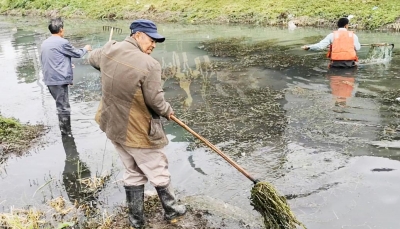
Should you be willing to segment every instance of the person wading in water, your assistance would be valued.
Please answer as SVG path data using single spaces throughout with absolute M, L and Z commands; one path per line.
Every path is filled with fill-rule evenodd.
M 88 52 L 92 50 L 91 46 L 87 45 L 82 48 L 78 49 L 71 45 L 69 41 L 64 38 L 64 21 L 60 18 L 56 18 L 49 21 L 48 28 L 52 35 L 43 42 L 41 46 L 41 60 L 43 76 L 43 80 L 55 101 L 59 120 L 59 125 L 62 135 L 72 135 L 71 130 L 71 110 L 69 100 L 69 86 L 73 84 L 73 66 L 70 58 L 81 58 Z
M 329 67 L 340 68 L 351 68 L 356 66 L 355 62 L 359 60 L 358 59 L 356 51 L 360 50 L 361 46 L 358 39 L 357 35 L 353 32 L 347 30 L 349 26 L 349 18 L 340 18 L 337 23 L 338 30 L 333 32 L 326 36 L 323 40 L 316 44 L 301 46 L 305 50 L 322 50 L 329 46 L 329 50 L 327 56 L 331 61 Z

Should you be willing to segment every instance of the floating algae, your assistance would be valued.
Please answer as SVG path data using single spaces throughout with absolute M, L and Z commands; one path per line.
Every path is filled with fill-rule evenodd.
M 380 102 L 380 106 L 379 111 L 380 109 L 381 116 L 385 121 L 380 124 L 379 128 L 380 130 L 377 136 L 379 141 L 385 140 L 390 141 L 396 141 L 400 139 L 400 123 L 399 119 L 400 115 L 400 107 L 398 99 L 400 96 L 400 89 L 396 89 L 392 90 L 379 92 L 377 97 Z
M 307 67 L 311 69 L 314 68 L 317 60 L 326 60 L 325 54 L 321 52 L 320 55 L 305 56 L 299 57 L 290 53 L 290 50 L 297 47 L 297 45 L 288 46 L 286 45 L 279 45 L 278 40 L 251 41 L 251 39 L 243 37 L 232 37 L 230 38 L 221 38 L 213 39 L 201 42 L 201 46 L 199 48 L 207 51 L 210 56 L 232 58 L 212 62 L 211 65 L 213 70 L 222 70 L 220 68 L 241 69 L 253 66 L 282 70 L 296 66 Z
M 173 98 L 169 100 L 174 104 L 174 108 L 184 122 L 193 127 L 194 130 L 203 136 L 217 143 L 229 143 L 221 148 L 235 154 L 248 153 L 261 146 L 273 138 L 281 136 L 287 124 L 287 119 L 284 114 L 284 111 L 278 101 L 282 95 L 279 91 L 275 91 L 270 88 L 252 88 L 238 87 L 221 82 L 207 84 L 207 88 L 203 97 L 204 101 L 193 105 L 188 110 L 176 100 L 181 98 Z M 226 96 L 221 95 L 226 92 Z M 197 83 L 197 79 L 193 82 Z
M 313 44 L 317 43 L 325 38 L 325 36 L 321 35 L 314 35 L 316 36 L 312 36 L 304 37 L 303 40 L 304 40 L 306 44 Z
M 295 216 L 291 210 L 284 196 L 280 196 L 272 185 L 266 182 L 258 182 L 251 191 L 251 203 L 258 212 L 263 216 L 265 228 L 270 229 L 295 229 L 299 226 L 306 228 L 301 222 L 297 220 Z

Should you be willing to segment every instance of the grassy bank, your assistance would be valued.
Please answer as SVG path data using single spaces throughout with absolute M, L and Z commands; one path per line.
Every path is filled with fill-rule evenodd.
M 200 23 L 242 23 L 276 25 L 286 23 L 291 20 L 300 25 L 329 26 L 333 25 L 340 16 L 353 15 L 352 24 L 364 29 L 373 29 L 396 22 L 400 14 L 400 4 L 393 0 L 321 0 L 317 1 L 301 0 L 283 0 L 279 1 L 273 0 L 196 0 L 192 1 L 180 0 L 108 0 L 61 0 L 57 1 L 49 0 L 0 0 L 2 14 L 15 14 L 24 15 L 33 14 L 43 16 L 51 16 L 60 15 L 66 17 L 111 18 L 120 19 L 128 19 L 144 17 L 160 21 Z
M 4 155 L 9 153 L 13 153 L 20 154 L 26 150 L 31 146 L 33 140 L 34 140 L 43 133 L 44 129 L 44 125 L 35 125 L 21 124 L 18 120 L 11 118 L 6 118 L 0 115 L 0 159 Z
M 62 229 L 72 229 L 76 228 L 85 229 L 122 229 L 133 228 L 128 225 L 128 209 L 124 206 L 117 206 L 111 210 L 112 214 L 105 210 L 101 211 L 93 207 L 87 203 L 76 203 L 72 204 L 61 196 L 49 201 L 42 206 L 40 210 L 32 206 L 24 209 L 16 209 L 12 207 L 7 211 L 0 213 L 0 228 L 9 229 L 15 229 L 19 228 L 30 229 L 53 228 Z M 146 194 L 144 211 L 147 228 L 177 229 L 175 228 L 186 229 L 192 228 L 213 229 L 209 227 L 207 219 L 203 215 L 210 215 L 211 213 L 200 210 L 196 210 L 189 207 L 183 222 L 171 223 L 163 219 L 163 211 L 158 196 L 154 195 L 148 196 Z

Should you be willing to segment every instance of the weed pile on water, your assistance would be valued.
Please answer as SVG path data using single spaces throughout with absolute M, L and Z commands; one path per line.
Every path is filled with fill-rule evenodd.
M 20 154 L 30 147 L 33 140 L 40 136 L 44 132 L 45 128 L 43 125 L 37 125 L 21 124 L 18 120 L 11 118 L 6 118 L 0 115 L 0 146 L 2 149 L 0 152 L 4 154 L 9 153 L 13 153 Z
M 265 228 L 270 229 L 296 229 L 298 225 L 306 228 L 301 222 L 297 220 L 294 214 L 291 210 L 284 196 L 280 196 L 272 185 L 266 182 L 258 182 L 253 188 L 251 192 L 251 203 L 258 212 L 263 216 Z

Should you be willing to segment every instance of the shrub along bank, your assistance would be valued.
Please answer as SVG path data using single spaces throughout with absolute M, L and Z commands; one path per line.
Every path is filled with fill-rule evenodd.
M 375 29 L 387 25 L 391 28 L 396 28 L 397 24 L 393 25 L 400 16 L 400 4 L 394 0 L 294 0 L 208 0 L 196 0 L 190 1 L 182 0 L 73 0 L 0 0 L 2 14 L 23 15 L 58 16 L 69 17 L 98 18 L 129 19 L 143 17 L 159 21 L 170 22 L 211 23 L 243 23 L 273 25 L 284 24 L 291 20 L 298 25 L 333 26 L 339 17 L 353 15 L 351 22 L 355 27 L 367 29 Z

